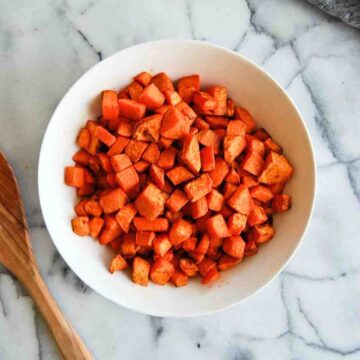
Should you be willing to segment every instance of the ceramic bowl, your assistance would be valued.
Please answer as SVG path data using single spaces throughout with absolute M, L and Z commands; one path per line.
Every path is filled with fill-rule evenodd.
M 208 314 L 240 303 L 270 282 L 282 269 L 297 249 L 306 230 L 312 212 L 315 189 L 315 163 L 311 142 L 304 122 L 296 107 L 284 90 L 263 70 L 239 54 L 204 42 L 177 40 L 169 40 L 141 44 L 120 51 L 97 64 L 83 75 L 69 90 L 56 109 L 50 121 L 41 147 L 38 176 L 41 207 L 48 230 L 59 252 L 70 267 L 86 284 L 105 297 L 124 307 L 152 315 L 182 317 Z M 201 285 L 199 280 L 189 281 L 189 286 L 178 288 L 170 285 L 158 286 L 151 283 L 145 287 L 134 284 L 126 273 L 118 272 L 112 275 L 108 272 L 108 265 L 113 254 L 110 249 L 101 246 L 91 238 L 81 238 L 73 233 L 70 222 L 74 215 L 73 207 L 77 200 L 74 189 L 64 185 L 64 167 L 72 163 L 71 157 L 78 150 L 75 141 L 78 132 L 88 119 L 94 119 L 99 114 L 98 99 L 103 89 L 120 89 L 131 81 L 132 77 L 142 71 L 154 73 L 165 71 L 173 80 L 185 75 L 196 73 L 200 74 L 202 86 L 216 84 L 225 85 L 234 101 L 250 111 L 260 126 L 266 128 L 272 136 L 283 148 L 295 169 L 295 173 L 285 190 L 293 197 L 293 205 L 290 211 L 274 216 L 276 235 L 272 241 L 261 246 L 257 255 L 245 259 L 240 265 L 223 273 L 218 281 L 208 286 Z

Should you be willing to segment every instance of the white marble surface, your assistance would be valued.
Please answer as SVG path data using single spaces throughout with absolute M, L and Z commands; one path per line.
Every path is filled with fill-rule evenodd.
M 360 359 L 360 139 L 360 33 L 325 15 L 301 0 L 201 0 L 187 1 L 49 0 L 0 1 L 0 145 L 13 165 L 18 176 L 24 197 L 36 255 L 46 281 L 65 313 L 98 359 L 245 359 Z M 192 38 L 214 42 L 248 56 L 267 70 L 286 88 L 301 110 L 310 130 L 315 148 L 318 167 L 318 194 L 314 216 L 303 246 L 282 274 L 261 292 L 240 306 L 212 316 L 184 320 L 153 318 L 121 308 L 106 300 L 84 285 L 69 269 L 56 251 L 44 225 L 40 211 L 37 190 L 37 163 L 41 140 L 53 110 L 66 91 L 79 76 L 101 59 L 125 47 L 141 42 L 162 38 Z M 4 269 L 0 268 L 0 360 L 27 359 L 58 359 L 58 352 L 32 302 L 15 279 Z

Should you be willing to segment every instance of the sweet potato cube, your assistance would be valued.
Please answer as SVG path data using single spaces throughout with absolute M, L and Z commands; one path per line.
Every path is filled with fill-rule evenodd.
M 217 265 L 215 261 L 211 259 L 207 258 L 205 258 L 198 266 L 200 274 L 203 277 L 212 269 L 217 267 Z
M 258 249 L 257 250 L 257 245 L 255 241 L 251 238 L 247 241 L 245 248 L 244 255 L 245 257 L 254 255 L 256 254 Z
M 225 181 L 229 183 L 237 185 L 240 184 L 240 177 L 238 172 L 232 167 L 231 167 L 226 177 L 225 176 Z
M 150 178 L 153 183 L 160 189 L 163 189 L 165 185 L 165 174 L 163 169 L 154 164 L 152 164 L 150 168 Z
M 229 255 L 225 254 L 221 256 L 218 262 L 218 269 L 221 271 L 225 271 L 237 265 L 241 260 L 242 259 L 235 258 Z
M 110 273 L 114 273 L 116 271 L 120 271 L 124 270 L 128 268 L 128 265 L 125 259 L 119 254 L 117 254 L 112 260 L 110 264 Z
M 174 87 L 170 79 L 167 74 L 162 72 L 163 73 L 159 73 L 152 77 L 151 82 L 151 83 L 155 84 L 160 91 L 163 92 L 166 90 L 174 90 Z
M 183 101 L 179 103 L 175 106 L 188 120 L 189 124 L 190 127 L 197 117 L 197 115 L 195 112 L 186 102 Z
M 285 156 L 272 151 L 267 155 L 265 162 L 265 166 L 259 178 L 259 182 L 267 184 L 284 183 L 288 181 L 291 177 L 293 173 L 293 168 Z
M 195 250 L 196 253 L 201 255 L 205 255 L 207 252 L 209 248 L 211 240 L 208 234 L 206 233 L 204 234 L 203 234 Z
M 187 221 L 183 219 L 177 219 L 172 225 L 171 230 L 170 228 L 169 238 L 171 242 L 175 247 L 178 246 L 183 243 L 186 239 L 190 237 L 192 233 L 192 224 Z
M 139 231 L 137 231 L 135 237 L 135 241 L 138 246 L 151 248 L 153 243 L 153 241 L 155 238 L 155 232 Z
M 102 208 L 98 201 L 90 199 L 91 200 L 88 200 L 84 206 L 86 213 L 93 216 L 98 217 L 100 217 L 102 213 Z
M 262 202 L 267 202 L 271 200 L 274 196 L 270 189 L 262 185 L 258 185 L 251 187 L 249 190 L 249 192 L 252 198 L 258 200 Z
M 275 233 L 274 229 L 270 224 L 266 223 L 264 224 L 257 225 L 251 228 L 250 231 L 249 238 L 255 240 L 256 244 L 260 244 L 268 241 L 272 239 Z
M 199 117 L 195 120 L 194 126 L 200 131 L 201 130 L 206 130 L 210 128 L 210 126 L 206 121 Z
M 69 166 L 65 168 L 65 174 L 64 181 L 66 185 L 79 188 L 83 187 L 85 183 L 85 176 L 84 169 L 79 167 L 75 167 Z
M 255 177 L 251 175 L 246 175 L 241 178 L 241 183 L 248 188 L 250 188 L 255 186 L 259 184 L 259 182 L 256 177 Z
M 125 148 L 128 144 L 129 143 L 129 139 L 125 137 L 120 136 L 118 137 L 117 137 L 115 141 L 106 154 L 110 157 L 116 154 L 121 154 Z
M 131 166 L 121 171 L 116 174 L 116 180 L 120 187 L 127 193 L 129 193 L 134 190 L 139 188 L 139 177 L 137 172 L 134 167 L 135 166 Z
M 90 131 L 86 128 L 82 128 L 79 133 L 76 140 L 79 147 L 86 149 L 89 145 L 91 139 L 91 135 Z
M 134 128 L 132 137 L 136 140 L 141 141 L 153 141 L 158 142 L 160 137 L 160 131 L 162 120 L 162 115 L 158 114 L 154 114 L 156 115 L 149 116 L 136 123 Z
M 209 218 L 206 222 L 207 227 L 207 231 L 210 236 L 210 237 L 219 238 L 229 237 L 230 233 L 224 218 L 221 214 L 218 214 L 214 216 Z
M 130 140 L 125 149 L 125 153 L 130 159 L 133 163 L 134 163 L 138 162 L 148 146 L 148 143 L 140 141 L 134 140 Z
M 135 257 L 133 263 L 132 280 L 136 283 L 143 286 L 147 286 L 148 285 L 148 281 L 150 268 L 150 263 L 146 260 L 140 257 Z
M 226 135 L 229 136 L 245 136 L 246 131 L 246 127 L 245 123 L 240 120 L 232 120 L 234 121 L 229 121 L 227 125 Z
M 186 286 L 188 283 L 188 277 L 183 271 L 179 270 L 175 270 L 175 271 L 170 280 L 176 287 Z
M 228 165 L 225 161 L 225 160 L 220 157 L 216 157 L 215 162 L 215 169 L 211 171 L 209 171 L 209 176 L 211 177 L 212 181 L 212 186 L 215 188 L 222 184 L 223 181 L 227 175 L 229 171 L 229 169 Z
M 139 174 L 143 173 L 149 168 L 150 164 L 148 162 L 141 160 L 134 164 L 135 171 L 136 170 Z M 146 174 L 142 174 L 145 175 L 146 177 Z M 139 178 L 140 180 L 140 177 Z M 141 184 L 141 181 L 140 182 Z
M 118 135 L 123 136 L 128 138 L 132 135 L 135 123 L 134 122 L 134 121 L 126 119 L 127 118 L 120 118 L 116 126 L 116 131 Z
M 72 228 L 73 232 L 80 236 L 86 236 L 90 234 L 90 228 L 89 221 L 89 217 L 85 216 L 81 216 L 73 219 L 72 220 Z
M 162 93 L 154 83 L 152 83 L 145 87 L 139 95 L 137 101 L 138 101 L 143 104 L 149 109 L 153 110 L 163 105 L 165 98 L 164 94 Z
M 96 138 L 109 147 L 115 143 L 116 137 L 114 136 L 107 130 L 103 127 L 99 125 L 99 126 L 96 127 L 95 134 L 94 134 Z
M 205 215 L 208 211 L 208 205 L 206 196 L 203 197 L 193 202 L 192 201 L 190 205 L 191 209 L 191 214 L 192 218 L 197 219 Z
M 270 136 L 267 131 L 263 128 L 259 128 L 261 129 L 256 130 L 256 132 L 252 135 L 256 138 L 262 141 L 266 141 L 266 140 L 271 137 Z
M 206 173 L 201 175 L 197 178 L 196 179 L 191 181 L 185 185 L 184 189 L 186 194 L 192 203 L 207 195 L 212 189 L 213 184 L 212 181 L 211 177 Z
M 235 119 L 239 119 L 243 121 L 245 123 L 246 127 L 246 133 L 251 133 L 255 129 L 256 125 L 255 121 L 249 112 L 245 109 L 239 107 L 235 107 Z
M 113 119 L 117 119 L 119 113 L 118 100 L 116 91 L 110 90 L 105 90 L 104 92 L 103 90 L 102 103 L 102 114 L 104 119 L 109 120 Z
M 198 142 L 202 145 L 206 146 L 210 146 L 212 145 L 214 153 L 217 154 L 219 153 L 220 144 L 220 140 L 219 137 L 213 130 L 209 129 L 206 129 L 199 131 L 196 135 Z
M 168 147 L 170 148 L 166 148 L 163 152 L 160 153 L 159 161 L 158 159 L 157 165 L 165 170 L 169 170 L 172 169 L 174 164 L 177 151 L 174 147 Z
M 288 210 L 291 206 L 291 198 L 289 195 L 285 194 L 276 194 L 272 202 L 272 208 L 277 212 L 283 212 Z
M 204 113 L 212 112 L 215 108 L 217 104 L 215 99 L 209 93 L 200 91 L 196 91 L 193 95 L 193 101 L 194 103 L 198 108 L 200 110 Z
M 181 270 L 189 277 L 191 277 L 196 276 L 199 271 L 198 267 L 193 260 L 192 260 L 188 258 L 181 258 L 179 264 Z
M 193 95 L 195 91 L 196 91 L 194 87 L 191 86 L 187 87 L 183 86 L 178 89 L 178 94 L 181 100 L 186 103 L 189 104 L 193 99 Z
M 196 134 L 189 134 L 185 136 L 182 150 L 181 154 L 181 158 L 184 163 L 192 172 L 197 173 L 200 171 L 201 165 L 200 153 L 199 144 L 195 135 Z
M 236 258 L 241 259 L 243 258 L 244 254 L 245 247 L 245 243 L 243 239 L 239 236 L 231 236 L 225 239 L 222 247 L 224 252 L 229 255 Z
M 151 143 L 147 148 L 143 154 L 141 158 L 151 164 L 156 164 L 158 161 L 160 156 L 160 152 L 156 144 L 155 143 Z
M 246 152 L 248 153 L 254 151 L 258 153 L 261 157 L 264 157 L 265 153 L 265 147 L 263 142 L 256 138 L 252 136 L 247 134 L 245 137 L 246 143 Z
M 230 98 L 228 99 L 227 100 L 227 107 L 226 116 L 229 117 L 233 117 L 235 113 L 235 106 L 234 101 Z
M 224 186 L 223 193 L 224 199 L 226 200 L 230 198 L 234 193 L 237 189 L 238 187 L 237 185 L 226 182 Z
M 247 187 L 243 185 L 239 185 L 237 189 L 234 193 L 228 200 L 228 205 L 238 212 L 244 215 L 248 216 L 253 208 L 254 204 Z
M 134 204 L 137 209 L 142 216 L 150 220 L 154 220 L 163 212 L 165 203 L 167 197 L 158 187 L 151 183 L 149 183 L 136 199 Z
M 247 216 L 239 213 L 235 213 L 231 215 L 230 215 L 227 221 L 228 227 L 231 234 L 235 236 L 239 236 L 244 229 L 245 229 L 247 220 Z
M 182 101 L 182 97 L 178 92 L 169 90 L 166 90 L 164 91 L 165 99 L 168 105 L 174 106 L 181 102 Z
M 241 166 L 243 169 L 256 176 L 260 175 L 264 168 L 265 163 L 261 156 L 256 151 L 252 151 L 247 153 L 241 162 Z
M 158 258 L 151 266 L 150 271 L 150 277 L 153 282 L 159 285 L 164 285 L 169 281 L 175 270 L 173 265 L 168 261 L 162 258 Z
M 182 244 L 183 249 L 188 252 L 190 252 L 195 251 L 197 243 L 197 238 L 193 236 L 185 240 Z
M 197 74 L 193 74 L 195 75 L 191 75 L 183 77 L 178 80 L 177 88 L 179 89 L 182 87 L 192 87 L 196 90 L 198 91 L 200 88 L 200 76 Z
M 104 213 L 111 213 L 116 211 L 122 208 L 126 203 L 128 199 L 126 193 L 121 189 L 120 188 L 112 190 L 108 193 L 100 197 L 100 205 L 102 206 Z
M 214 189 L 212 189 L 206 196 L 208 208 L 213 211 L 219 212 L 222 208 L 224 203 L 224 197 L 221 193 Z
M 219 86 L 213 86 L 209 88 L 208 88 L 207 92 L 214 98 L 216 103 L 215 107 L 213 111 L 214 115 L 225 115 L 227 110 L 227 90 L 225 87 Z
M 154 253 L 162 257 L 172 248 L 172 244 L 169 239 L 169 235 L 165 233 L 157 236 L 156 237 L 153 241 L 153 247 Z
M 128 94 L 130 98 L 131 99 L 137 101 L 140 95 L 143 90 L 143 88 L 138 82 L 134 81 L 128 85 L 125 90 Z
M 265 149 L 267 149 L 269 151 L 273 151 L 278 153 L 282 153 L 282 148 L 270 138 L 269 138 L 264 141 Z
M 140 231 L 149 231 L 160 232 L 164 232 L 168 231 L 169 227 L 169 224 L 168 219 L 164 218 L 156 218 L 155 220 L 151 220 L 144 218 L 139 217 L 135 217 L 133 221 L 136 229 Z
M 268 185 L 268 187 L 273 194 L 273 195 L 280 194 L 282 193 L 285 187 L 286 183 L 276 183 Z
M 119 115 L 129 119 L 137 121 L 142 119 L 145 115 L 146 110 L 146 106 L 145 105 L 130 99 L 119 99 L 118 102 L 119 111 Z
M 160 132 L 161 135 L 167 138 L 172 139 L 180 139 L 190 131 L 190 125 L 185 116 L 175 107 L 171 107 L 165 114 L 162 121 Z
M 146 72 L 143 72 L 134 77 L 134 78 L 137 82 L 143 86 L 147 86 L 151 82 L 152 76 L 150 73 Z
M 137 210 L 133 204 L 128 204 L 121 208 L 116 215 L 116 219 L 118 223 L 122 230 L 126 233 L 128 233 L 131 224 L 137 212 Z
M 132 164 L 131 160 L 129 158 L 126 154 L 115 154 L 117 155 L 113 155 L 110 159 L 112 167 L 115 172 L 119 172 L 131 166 Z
M 206 116 L 205 118 L 207 123 L 209 124 L 211 129 L 227 128 L 228 121 L 227 118 L 220 116 Z
M 73 161 L 77 164 L 87 166 L 89 161 L 90 155 L 89 153 L 83 150 L 80 150 L 74 154 L 72 158 Z
M 181 210 L 185 204 L 189 201 L 185 193 L 178 189 L 176 189 L 169 197 L 166 201 L 166 205 L 167 207 L 171 212 L 175 213 Z
M 129 259 L 134 257 L 139 249 L 139 247 L 136 243 L 134 234 L 132 233 L 128 233 L 122 237 L 122 241 L 120 247 L 120 251 L 124 258 L 125 258 Z
M 175 167 L 166 173 L 167 176 L 173 184 L 174 185 L 176 186 L 185 181 L 187 181 L 195 177 L 194 176 L 189 170 L 182 166 L 179 166 Z
M 220 275 L 219 271 L 215 268 L 213 268 L 205 275 L 201 281 L 202 284 L 208 284 L 216 280 L 220 277 Z

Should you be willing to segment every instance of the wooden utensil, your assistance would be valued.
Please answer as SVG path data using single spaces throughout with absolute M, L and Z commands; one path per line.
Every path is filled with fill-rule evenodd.
M 32 250 L 25 213 L 19 190 L 15 176 L 9 164 L 2 153 L 0 151 L 0 262 L 14 274 L 28 291 L 47 323 L 57 343 L 63 358 L 71 360 L 89 359 L 93 359 L 92 355 L 87 349 L 77 334 L 66 319 L 57 305 L 40 274 Z

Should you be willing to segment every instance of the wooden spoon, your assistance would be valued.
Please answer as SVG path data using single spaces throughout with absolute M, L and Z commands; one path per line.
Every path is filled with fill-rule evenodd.
M 25 213 L 19 190 L 15 176 L 10 166 L 2 153 L 0 151 L 0 262 L 14 274 L 28 291 L 47 323 L 57 343 L 63 358 L 71 360 L 86 359 L 93 359 L 93 357 L 64 316 L 54 300 L 41 276 L 36 262 L 32 250 Z

